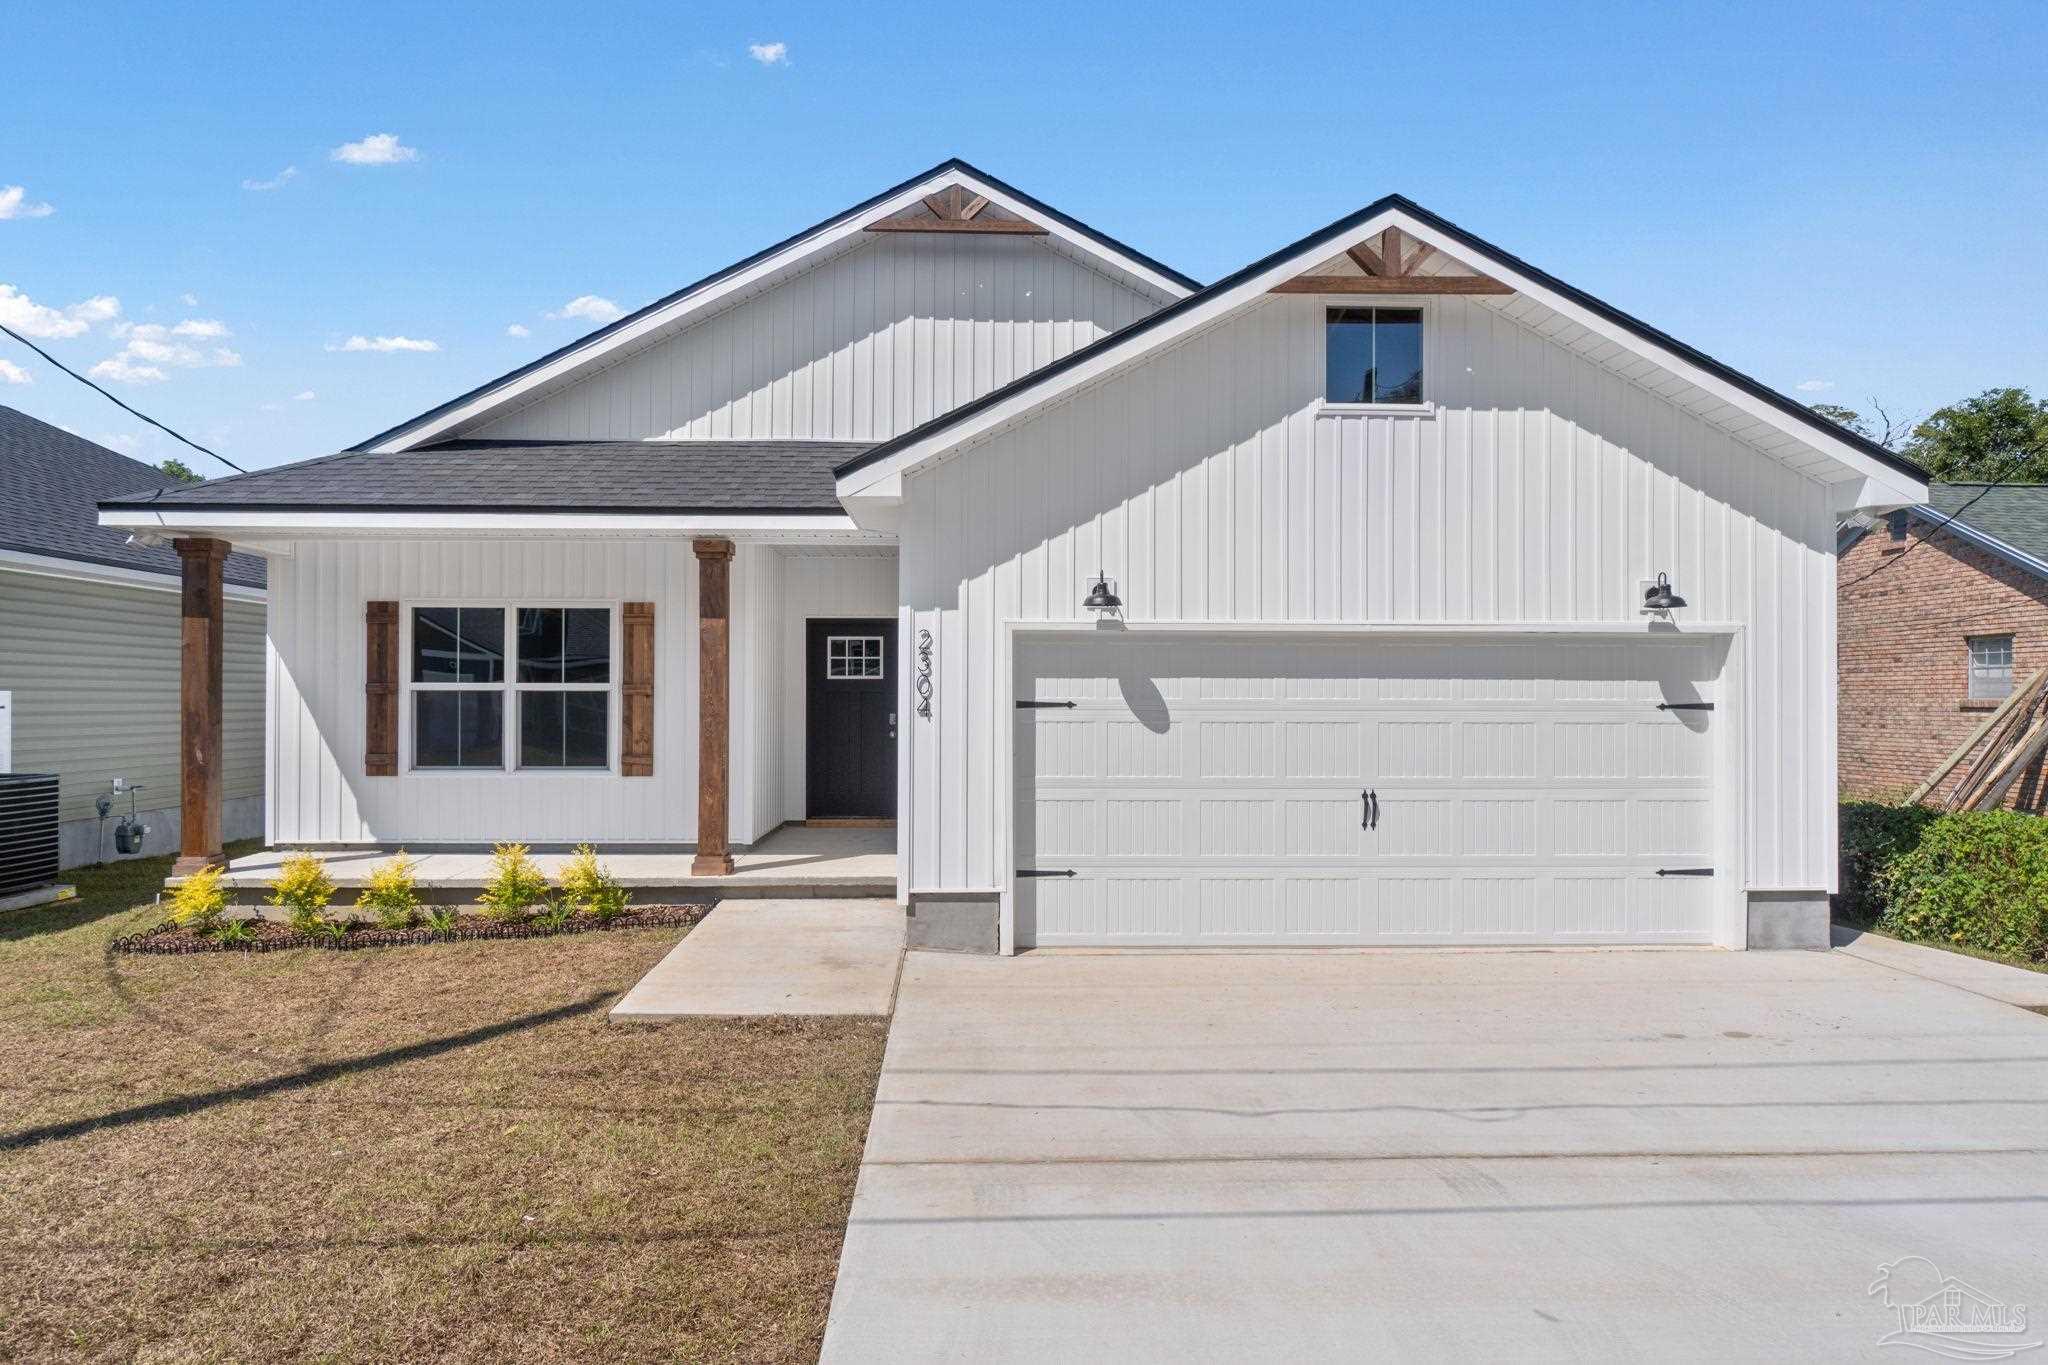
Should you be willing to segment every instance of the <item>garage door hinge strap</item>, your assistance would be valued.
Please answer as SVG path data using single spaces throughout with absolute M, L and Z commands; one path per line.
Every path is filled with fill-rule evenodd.
M 1673 876 L 1684 876 L 1701 877 L 1714 875 L 1714 868 L 1661 868 L 1656 870 L 1656 874 L 1660 877 Z
M 1072 709 L 1077 707 L 1077 703 L 1073 701 L 1045 701 L 1019 700 L 1015 702 L 1016 709 Z
M 1716 708 L 1713 702 L 1702 701 L 1696 702 L 1658 703 L 1656 709 L 1669 711 L 1686 710 L 1711 711 Z
M 1071 878 L 1076 876 L 1077 872 L 1073 869 L 1053 870 L 1029 869 L 1017 869 L 1016 876 L 1020 878 L 1041 878 L 1062 877 Z

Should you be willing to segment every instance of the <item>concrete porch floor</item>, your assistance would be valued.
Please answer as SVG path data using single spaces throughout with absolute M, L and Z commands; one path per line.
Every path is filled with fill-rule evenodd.
M 683 847 L 651 852 L 630 846 L 598 847 L 602 860 L 625 886 L 639 892 L 714 893 L 721 898 L 767 896 L 778 897 L 893 898 L 896 892 L 896 831 L 892 828 L 865 828 L 785 826 L 749 850 L 734 852 L 735 872 L 728 877 L 699 877 L 689 873 L 693 854 Z M 431 847 L 410 849 L 421 890 L 447 894 L 480 887 L 489 871 L 489 849 Z M 394 853 L 396 846 L 320 851 L 331 877 L 344 893 L 365 885 L 373 868 Z M 276 847 L 230 860 L 224 882 L 237 894 L 268 890 L 284 857 L 294 850 Z M 569 857 L 571 851 L 550 846 L 533 854 L 535 862 L 551 877 Z

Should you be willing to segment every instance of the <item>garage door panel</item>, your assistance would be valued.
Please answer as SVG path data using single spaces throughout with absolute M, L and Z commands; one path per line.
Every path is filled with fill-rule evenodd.
M 1656 876 L 1658 867 L 1712 867 L 1717 826 L 1711 712 L 1657 710 L 1659 700 L 1710 700 L 1719 654 L 1699 646 L 1409 645 L 1090 639 L 1020 648 L 1018 696 L 1073 705 L 1016 712 L 1017 866 L 1072 875 L 1018 880 L 1019 943 L 1255 943 L 1710 942 L 1716 879 Z M 1377 821 L 1365 821 L 1364 790 L 1377 794 Z

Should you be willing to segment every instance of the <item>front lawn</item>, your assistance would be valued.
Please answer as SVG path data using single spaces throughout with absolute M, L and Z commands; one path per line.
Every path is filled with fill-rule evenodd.
M 0 916 L 0 1359 L 14 1360 L 359 1360 L 534 1361 L 815 1358 L 884 1044 L 879 1020 L 607 1023 L 604 1011 L 682 936 L 673 928 L 389 949 L 156 957 L 111 956 L 108 942 L 158 920 L 144 902 L 165 875 L 167 859 L 74 873 L 83 902 Z

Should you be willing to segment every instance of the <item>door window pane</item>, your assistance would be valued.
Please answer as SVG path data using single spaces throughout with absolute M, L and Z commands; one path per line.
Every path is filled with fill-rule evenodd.
M 884 638 L 877 636 L 830 636 L 827 641 L 826 677 L 830 680 L 848 680 L 879 679 L 884 677 Z
M 414 692 L 414 766 L 421 768 L 501 767 L 503 758 L 503 695 L 498 691 L 435 690 Z
M 413 619 L 413 681 L 442 684 L 452 682 L 493 683 L 503 681 L 504 614 L 501 608 L 437 607 L 415 609 Z

